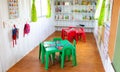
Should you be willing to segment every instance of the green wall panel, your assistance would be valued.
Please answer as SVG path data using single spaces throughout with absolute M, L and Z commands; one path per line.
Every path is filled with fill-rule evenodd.
M 114 55 L 113 60 L 113 65 L 116 72 L 120 72 L 120 11 L 119 14 L 119 19 L 117 31 L 117 35 L 116 42 Z

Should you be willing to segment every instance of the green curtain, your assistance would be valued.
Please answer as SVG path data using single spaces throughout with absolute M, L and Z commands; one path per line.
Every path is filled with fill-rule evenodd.
M 50 0 L 47 0 L 47 13 L 46 18 L 50 18 L 51 16 L 51 9 Z
M 102 7 L 98 21 L 98 25 L 100 26 L 104 25 L 104 21 L 105 13 L 105 0 L 103 0 Z
M 37 20 L 37 13 L 35 4 L 35 0 L 33 0 L 32 4 L 31 15 L 31 20 L 32 22 L 36 22 Z

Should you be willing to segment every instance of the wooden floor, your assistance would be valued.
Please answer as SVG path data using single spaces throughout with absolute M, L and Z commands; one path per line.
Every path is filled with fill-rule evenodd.
M 80 40 L 79 41 L 77 44 L 76 50 L 77 60 L 77 66 L 74 66 L 73 68 L 72 63 L 71 61 L 67 61 L 66 60 L 64 69 L 62 69 L 61 70 L 60 65 L 57 61 L 54 65 L 50 64 L 48 71 L 45 70 L 44 68 L 44 64 L 41 64 L 38 58 L 39 50 L 39 48 L 37 47 L 26 56 L 20 61 L 10 69 L 7 72 L 105 72 L 102 64 L 98 50 L 96 44 L 94 37 L 92 33 L 87 33 L 87 40 L 88 41 L 84 42 Z M 60 32 L 57 32 L 53 33 L 49 38 L 48 36 L 47 40 L 52 40 L 53 37 L 60 37 Z

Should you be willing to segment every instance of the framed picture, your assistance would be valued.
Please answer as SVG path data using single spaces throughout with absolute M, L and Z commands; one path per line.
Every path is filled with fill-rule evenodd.
M 19 13 L 18 0 L 8 0 L 8 9 L 9 19 L 15 19 L 19 17 Z

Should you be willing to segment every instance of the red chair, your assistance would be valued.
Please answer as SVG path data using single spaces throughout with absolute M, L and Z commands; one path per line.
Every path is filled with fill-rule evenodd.
M 61 37 L 64 41 L 65 37 L 66 35 L 67 37 L 67 34 L 65 30 L 69 30 L 69 28 L 63 28 L 62 30 Z
M 72 28 L 76 28 L 73 26 L 69 26 L 66 28 L 62 28 L 61 38 L 64 40 L 67 35 L 66 31 L 68 31 L 72 29 Z
M 67 38 L 71 43 L 75 38 L 76 42 L 78 39 L 76 33 L 76 31 L 74 30 L 70 30 L 67 36 Z
M 74 26 L 71 26 L 67 27 L 71 29 L 72 28 L 76 28 Z
M 84 30 L 84 28 L 80 28 L 78 32 L 77 33 L 77 38 L 80 36 L 85 43 L 86 41 L 86 34 Z

